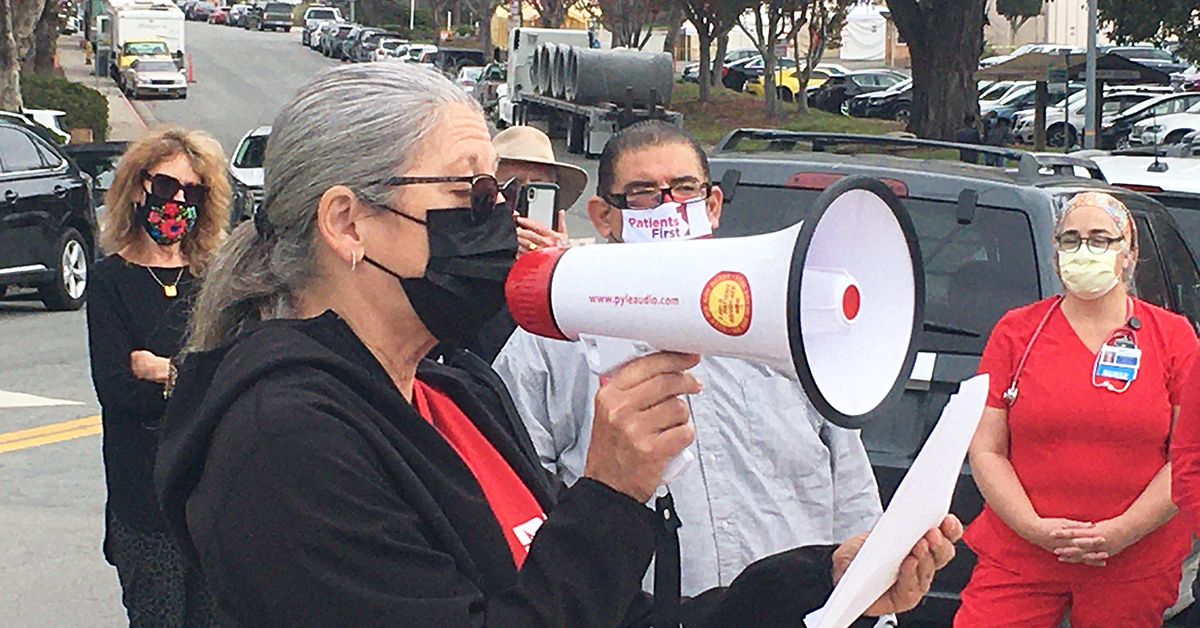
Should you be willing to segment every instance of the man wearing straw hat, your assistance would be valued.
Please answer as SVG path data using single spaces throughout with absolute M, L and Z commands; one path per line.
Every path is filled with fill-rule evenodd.
M 540 130 L 526 126 L 512 126 L 494 136 L 493 142 L 500 161 L 497 173 L 497 180 L 503 182 L 515 177 L 524 185 L 531 183 L 553 183 L 559 186 L 557 209 L 559 214 L 560 231 L 555 231 L 548 225 L 544 225 L 526 217 L 517 217 L 520 254 L 539 247 L 564 246 L 567 240 L 564 218 L 565 212 L 580 197 L 588 182 L 588 174 L 580 167 L 556 161 L 550 138 Z M 515 207 L 516 199 L 507 199 Z M 495 349 L 503 345 L 506 336 Z

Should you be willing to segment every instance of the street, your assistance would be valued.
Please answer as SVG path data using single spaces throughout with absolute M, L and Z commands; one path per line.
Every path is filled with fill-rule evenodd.
M 76 626 L 106 628 L 127 625 L 115 569 L 106 563 L 101 552 L 105 490 L 98 421 L 99 407 L 90 381 L 85 312 L 49 313 L 27 291 L 0 302 L 0 395 L 0 531 L 0 554 L 7 558 L 0 566 L 0 625 L 7 628 Z M 209 131 L 231 152 L 244 132 L 261 125 L 269 125 L 284 102 L 311 76 L 336 63 L 299 44 L 299 33 L 256 32 L 189 21 L 187 35 L 196 80 L 186 100 L 139 100 L 133 104 L 146 123 L 169 122 Z M 582 209 L 583 198 L 567 221 L 572 236 L 595 236 Z M 573 160 L 595 174 L 595 161 Z M 556 146 L 560 158 L 566 154 L 560 144 Z

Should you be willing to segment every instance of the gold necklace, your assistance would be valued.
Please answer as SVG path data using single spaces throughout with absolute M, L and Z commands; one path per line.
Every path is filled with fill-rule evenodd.
M 165 284 L 160 280 L 152 268 L 146 267 L 156 282 L 162 287 L 164 294 L 167 298 L 174 298 L 178 295 L 177 285 L 180 281 L 183 273 L 186 267 L 181 267 L 175 281 L 171 283 Z

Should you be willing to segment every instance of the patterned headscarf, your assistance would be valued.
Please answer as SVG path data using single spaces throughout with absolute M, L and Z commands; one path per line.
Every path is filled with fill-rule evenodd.
M 1119 234 L 1125 235 L 1127 228 L 1131 237 L 1121 242 L 1121 246 L 1126 252 L 1131 254 L 1131 262 L 1124 271 L 1122 281 L 1128 286 L 1132 285 L 1133 274 L 1137 259 L 1138 241 L 1137 228 L 1130 211 L 1124 203 L 1108 193 L 1096 191 L 1087 191 L 1075 194 L 1063 205 L 1055 227 L 1055 235 L 1059 234 L 1068 215 L 1077 209 L 1084 207 L 1095 207 L 1103 210 L 1112 220 Z

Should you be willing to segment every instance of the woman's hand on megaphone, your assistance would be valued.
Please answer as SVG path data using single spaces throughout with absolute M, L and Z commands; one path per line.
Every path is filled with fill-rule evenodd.
M 701 383 L 686 371 L 699 363 L 698 355 L 663 352 L 642 357 L 624 366 L 602 385 L 595 397 L 595 415 L 584 474 L 642 502 L 648 501 L 658 487 L 665 465 L 693 441 L 695 433 L 690 421 L 690 409 L 680 395 L 699 393 Z
M 963 526 L 955 515 L 947 515 L 938 528 L 931 529 L 919 540 L 902 563 L 897 580 L 864 614 L 874 616 L 904 612 L 916 606 L 930 589 L 935 572 L 948 564 L 955 554 L 954 543 L 960 539 L 963 533 Z M 842 543 L 833 554 L 833 580 L 835 584 L 840 580 L 865 542 L 869 533 L 862 533 Z

